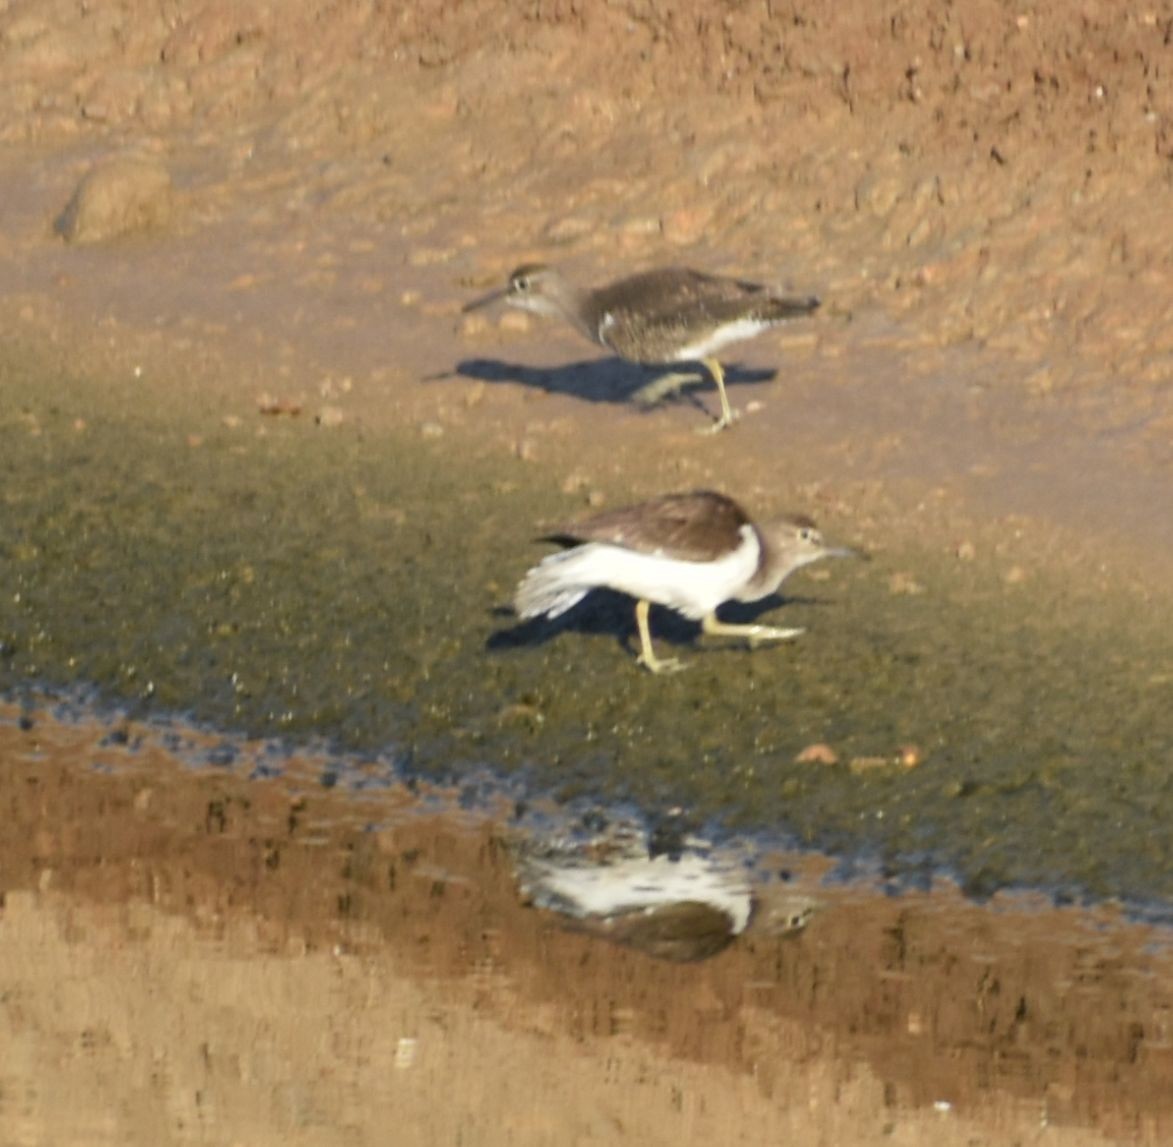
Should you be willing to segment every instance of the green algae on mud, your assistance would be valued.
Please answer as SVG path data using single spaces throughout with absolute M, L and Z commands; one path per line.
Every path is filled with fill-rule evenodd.
M 1012 884 L 1173 906 L 1173 730 L 1168 603 L 1111 596 L 1098 602 L 1039 572 L 1011 585 L 989 564 L 948 560 L 920 549 L 894 549 L 869 564 L 838 562 L 789 582 L 784 622 L 808 628 L 795 644 L 755 650 L 695 642 L 693 628 L 661 613 L 654 621 L 661 644 L 684 643 L 689 672 L 661 679 L 637 671 L 630 652 L 631 607 L 597 594 L 561 627 L 520 627 L 501 607 L 540 548 L 531 541 L 541 525 L 576 513 L 551 472 L 408 434 L 367 438 L 356 427 L 317 428 L 309 419 L 273 418 L 231 427 L 193 395 L 178 403 L 128 379 L 74 380 L 38 359 L 13 355 L 0 365 L 3 503 L 0 563 L 0 689 L 11 695 L 30 683 L 88 683 L 140 713 L 182 711 L 217 727 L 296 740 L 322 736 L 361 753 L 394 748 L 413 770 L 450 777 L 485 766 L 526 772 L 535 788 L 689 808 L 698 819 L 782 833 L 801 844 L 879 859 L 897 877 L 950 868 L 976 893 Z M 798 751 L 815 741 L 834 744 L 842 764 L 797 763 Z M 924 759 L 915 769 L 894 763 L 901 746 L 914 743 Z

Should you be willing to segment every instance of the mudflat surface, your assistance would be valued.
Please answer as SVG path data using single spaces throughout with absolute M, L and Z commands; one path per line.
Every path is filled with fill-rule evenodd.
M 1163 1142 L 1169 983 L 1165 933 L 1095 911 L 992 910 L 929 892 L 945 867 L 981 897 L 1011 884 L 1165 916 L 1169 895 L 1173 376 L 1171 33 L 1168 7 L 871 5 L 505 4 L 162 5 L 9 2 L 0 6 L 0 432 L 2 436 L 0 679 L 7 694 L 90 683 L 138 720 L 191 712 L 210 725 L 303 744 L 322 737 L 373 756 L 372 772 L 439 777 L 490 765 L 563 796 L 624 795 L 876 864 L 903 898 L 863 895 L 786 941 L 745 938 L 712 963 L 684 971 L 537 923 L 475 832 L 458 886 L 495 907 L 489 932 L 469 903 L 424 930 L 450 973 L 440 989 L 399 953 L 379 895 L 341 932 L 334 911 L 351 895 L 308 862 L 279 893 L 241 892 L 239 870 L 259 874 L 278 829 L 249 819 L 265 802 L 242 778 L 155 821 L 160 793 L 209 785 L 160 755 L 147 782 L 38 715 L 39 739 L 5 741 L 5 927 L 21 959 L 19 1003 L 4 1014 L 25 1059 L 10 1085 L 28 1142 L 245 1136 L 278 1125 L 307 1142 L 366 1141 L 382 1103 L 410 1102 L 414 1142 L 449 1142 L 487 1109 L 504 1140 L 539 1143 L 774 1138 L 782 1118 L 809 1142 Z M 802 509 L 874 561 L 805 574 L 779 616 L 809 632 L 783 651 L 723 649 L 660 617 L 657 638 L 694 665 L 671 682 L 636 674 L 628 606 L 602 601 L 565 628 L 520 632 L 500 608 L 539 549 L 532 536 L 592 507 L 705 484 L 728 490 L 757 514 Z M 695 436 L 716 405 L 709 386 L 645 412 L 630 397 L 648 377 L 550 322 L 459 307 L 526 259 L 547 259 L 584 284 L 672 262 L 777 282 L 824 298 L 821 314 L 733 350 L 727 375 L 740 423 L 715 439 Z M 73 1124 L 49 1081 L 67 1067 L 71 1095 L 101 1096 L 113 1079 L 152 1077 L 157 1103 Z M 508 1080 L 597 1053 L 592 1081 L 539 1111 L 516 1102 Z M 421 1087 L 409 1044 L 426 1027 L 446 1058 Z M 183 971 L 189 1014 L 126 985 L 168 984 Z M 456 837 L 437 823 L 401 829 L 424 852 Z M 311 1087 L 292 1066 L 319 1053 L 324 1025 L 334 1042 Z M 230 1024 L 180 1052 L 185 1029 L 220 1017 Z M 289 1002 L 320 998 L 336 1010 L 302 1024 Z M 236 1052 L 259 1032 L 274 1033 L 265 1062 Z M 449 1107 L 452 1075 L 476 1083 L 467 1108 Z M 84 965 L 67 1018 L 52 992 Z M 362 853 L 370 839 L 324 835 L 322 848 Z M 343 785 L 330 814 L 350 823 L 353 792 Z M 810 745 L 828 747 L 836 764 L 799 763 Z M 491 944 L 512 945 L 508 975 L 491 963 Z M 549 970 L 574 964 L 597 996 Z M 501 1004 L 483 1026 L 484 978 Z M 237 823 L 241 851 L 217 850 Z M 343 1062 L 342 1088 L 320 1085 Z

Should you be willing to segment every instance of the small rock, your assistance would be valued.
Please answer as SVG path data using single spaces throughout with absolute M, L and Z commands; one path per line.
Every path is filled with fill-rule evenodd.
M 900 747 L 897 754 L 896 762 L 906 769 L 917 768 L 923 761 L 924 755 L 919 746 L 910 743 Z
M 1021 566 L 1015 565 L 1010 568 L 1003 576 L 1004 583 L 1008 585 L 1015 585 L 1023 583 L 1027 577 L 1025 569 Z
M 161 162 L 153 158 L 125 156 L 116 158 L 93 169 L 80 181 L 69 202 L 54 224 L 55 229 L 68 243 L 94 243 L 133 233 L 157 229 L 167 222 L 173 210 L 173 194 L 170 174 Z
M 537 456 L 537 447 L 532 439 L 521 439 L 516 444 L 514 450 L 515 456 L 522 461 L 529 462 L 536 460 Z
M 341 425 L 345 418 L 344 412 L 339 407 L 328 405 L 322 407 L 315 416 L 316 424 L 325 428 L 333 428 Z
M 955 554 L 958 559 L 964 561 L 972 561 L 976 556 L 976 548 L 972 541 L 967 541 L 960 542 L 955 550 Z
M 809 763 L 827 765 L 833 765 L 839 762 L 839 756 L 829 744 L 820 742 L 808 745 L 797 754 L 795 758 L 796 763 L 804 764 Z
M 444 433 L 444 427 L 435 421 L 426 421 L 421 423 L 419 428 L 421 436 L 426 439 L 436 439 L 442 437 Z
M 498 724 L 503 725 L 517 723 L 535 727 L 544 723 L 544 715 L 539 708 L 533 705 L 524 703 L 513 703 L 505 706 L 498 712 L 497 717 Z

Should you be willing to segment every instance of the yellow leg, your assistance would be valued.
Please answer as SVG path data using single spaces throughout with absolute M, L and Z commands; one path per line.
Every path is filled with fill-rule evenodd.
M 655 674 L 674 672 L 686 668 L 684 663 L 676 659 L 661 660 L 657 658 L 652 647 L 648 620 L 650 607 L 649 602 L 645 600 L 638 600 L 636 607 L 636 616 L 641 648 L 638 663 Z
M 703 364 L 713 377 L 718 389 L 722 414 L 712 426 L 703 429 L 698 433 L 709 434 L 716 433 L 733 423 L 737 415 L 728 402 L 724 380 L 723 370 L 718 360 L 714 358 L 708 358 L 701 360 Z
M 702 631 L 707 635 L 746 638 L 751 648 L 761 641 L 787 640 L 793 639 L 805 631 L 801 628 L 779 628 L 757 624 L 733 624 L 720 621 L 713 612 L 702 619 Z

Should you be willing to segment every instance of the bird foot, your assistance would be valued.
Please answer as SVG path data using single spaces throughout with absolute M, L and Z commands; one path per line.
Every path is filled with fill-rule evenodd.
M 754 626 L 747 627 L 752 631 L 746 634 L 750 649 L 763 642 L 791 640 L 796 638 L 804 632 L 804 628 L 782 628 L 767 626 Z
M 661 659 L 651 655 L 640 654 L 636 662 L 658 676 L 679 672 L 688 668 L 688 663 L 675 658 Z
M 731 408 L 730 410 L 722 414 L 713 424 L 698 429 L 695 433 L 705 436 L 710 436 L 715 434 L 733 424 L 740 416 L 740 411 Z
M 792 640 L 804 632 L 804 628 L 782 628 L 759 624 L 736 624 L 723 622 L 713 616 L 703 619 L 702 626 L 705 635 L 744 639 L 752 649 L 762 642 Z

